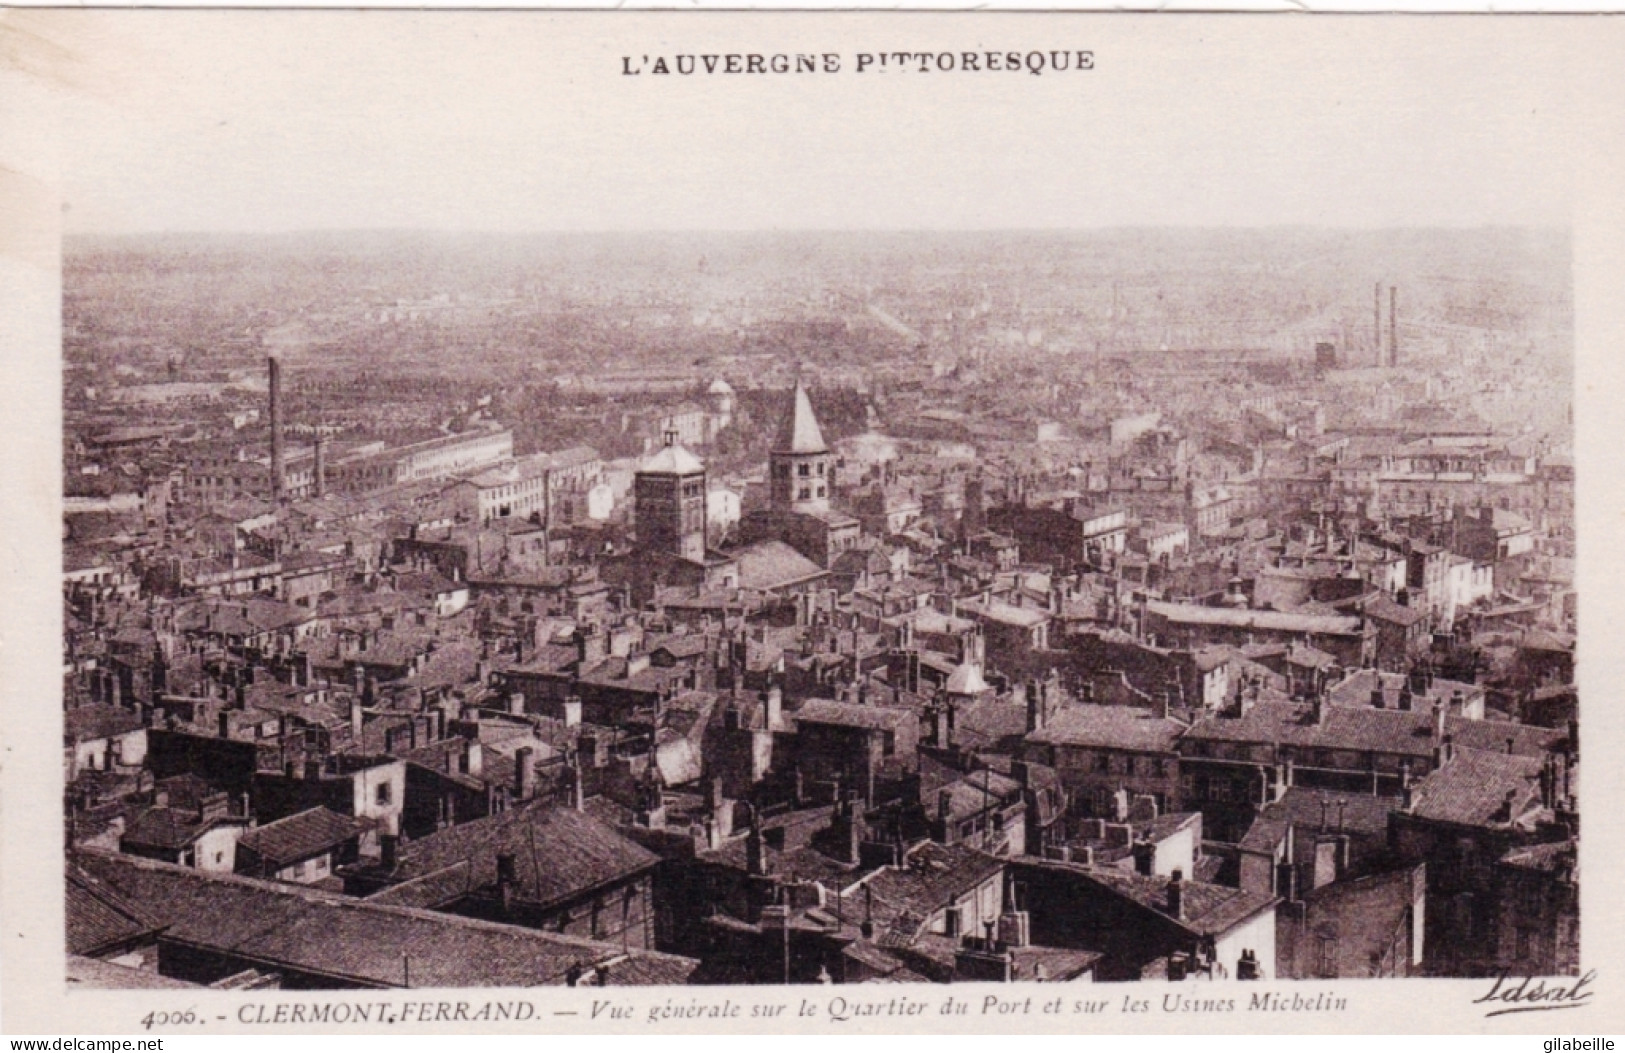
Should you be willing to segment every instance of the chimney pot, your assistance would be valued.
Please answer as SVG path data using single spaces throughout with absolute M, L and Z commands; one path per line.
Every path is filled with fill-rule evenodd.
M 519 748 L 515 753 L 515 794 L 520 801 L 528 801 L 534 796 L 535 782 L 534 749 L 528 746 Z
M 1170 879 L 1166 888 L 1167 904 L 1167 912 L 1173 917 L 1183 919 L 1184 915 L 1183 884 L 1183 874 L 1181 869 L 1176 868 L 1172 871 Z

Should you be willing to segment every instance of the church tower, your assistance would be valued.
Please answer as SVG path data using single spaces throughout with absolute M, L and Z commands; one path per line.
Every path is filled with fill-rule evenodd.
M 667 431 L 663 448 L 643 460 L 634 478 L 634 515 L 639 547 L 647 551 L 667 553 L 694 562 L 704 562 L 706 548 L 706 472 L 703 462 L 677 443 L 675 431 Z
M 805 389 L 798 380 L 794 391 L 791 410 L 781 426 L 770 453 L 770 505 L 776 511 L 793 511 L 807 513 L 827 512 L 829 508 L 829 491 L 833 484 L 832 460 Z

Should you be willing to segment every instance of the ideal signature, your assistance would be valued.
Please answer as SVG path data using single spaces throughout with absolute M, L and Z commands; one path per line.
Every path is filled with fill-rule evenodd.
M 1588 1004 L 1596 992 L 1588 987 L 1595 981 L 1596 971 L 1590 970 L 1577 979 L 1555 982 L 1533 977 L 1514 977 L 1504 972 L 1496 977 L 1489 992 L 1474 1000 L 1475 1005 L 1497 1006 L 1485 1013 L 1486 1018 L 1517 1013 L 1577 1008 Z

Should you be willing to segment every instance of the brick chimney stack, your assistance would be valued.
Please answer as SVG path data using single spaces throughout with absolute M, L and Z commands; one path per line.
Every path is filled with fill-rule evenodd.
M 1167 913 L 1177 919 L 1184 919 L 1184 899 L 1183 876 L 1182 870 L 1175 868 L 1172 873 L 1166 889 L 1167 905 Z
M 528 746 L 519 748 L 515 753 L 515 794 L 519 801 L 528 801 L 535 796 L 535 780 L 534 749 Z
M 268 358 L 269 403 L 271 454 L 271 497 L 275 502 L 285 496 L 285 454 L 283 440 L 283 412 L 281 386 L 281 363 L 279 358 L 273 355 Z

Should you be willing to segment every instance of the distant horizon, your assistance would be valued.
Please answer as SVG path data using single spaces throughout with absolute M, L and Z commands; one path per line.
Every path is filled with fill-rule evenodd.
M 884 228 L 852 227 L 737 227 L 547 228 L 514 229 L 380 226 L 376 227 L 320 227 L 280 230 L 194 229 L 109 231 L 62 231 L 63 240 L 97 238 L 226 237 L 273 238 L 356 235 L 461 236 L 496 236 L 500 237 L 682 235 L 734 236 L 856 235 L 873 236 L 956 235 L 1054 235 L 1151 232 L 1210 233 L 1295 231 L 1349 234 L 1514 232 L 1573 233 L 1573 224 L 1515 222 L 1470 224 L 1447 222 L 1374 226 L 1330 223 L 1223 224 L 1143 223 L 1102 226 L 1011 227 L 904 227 Z

